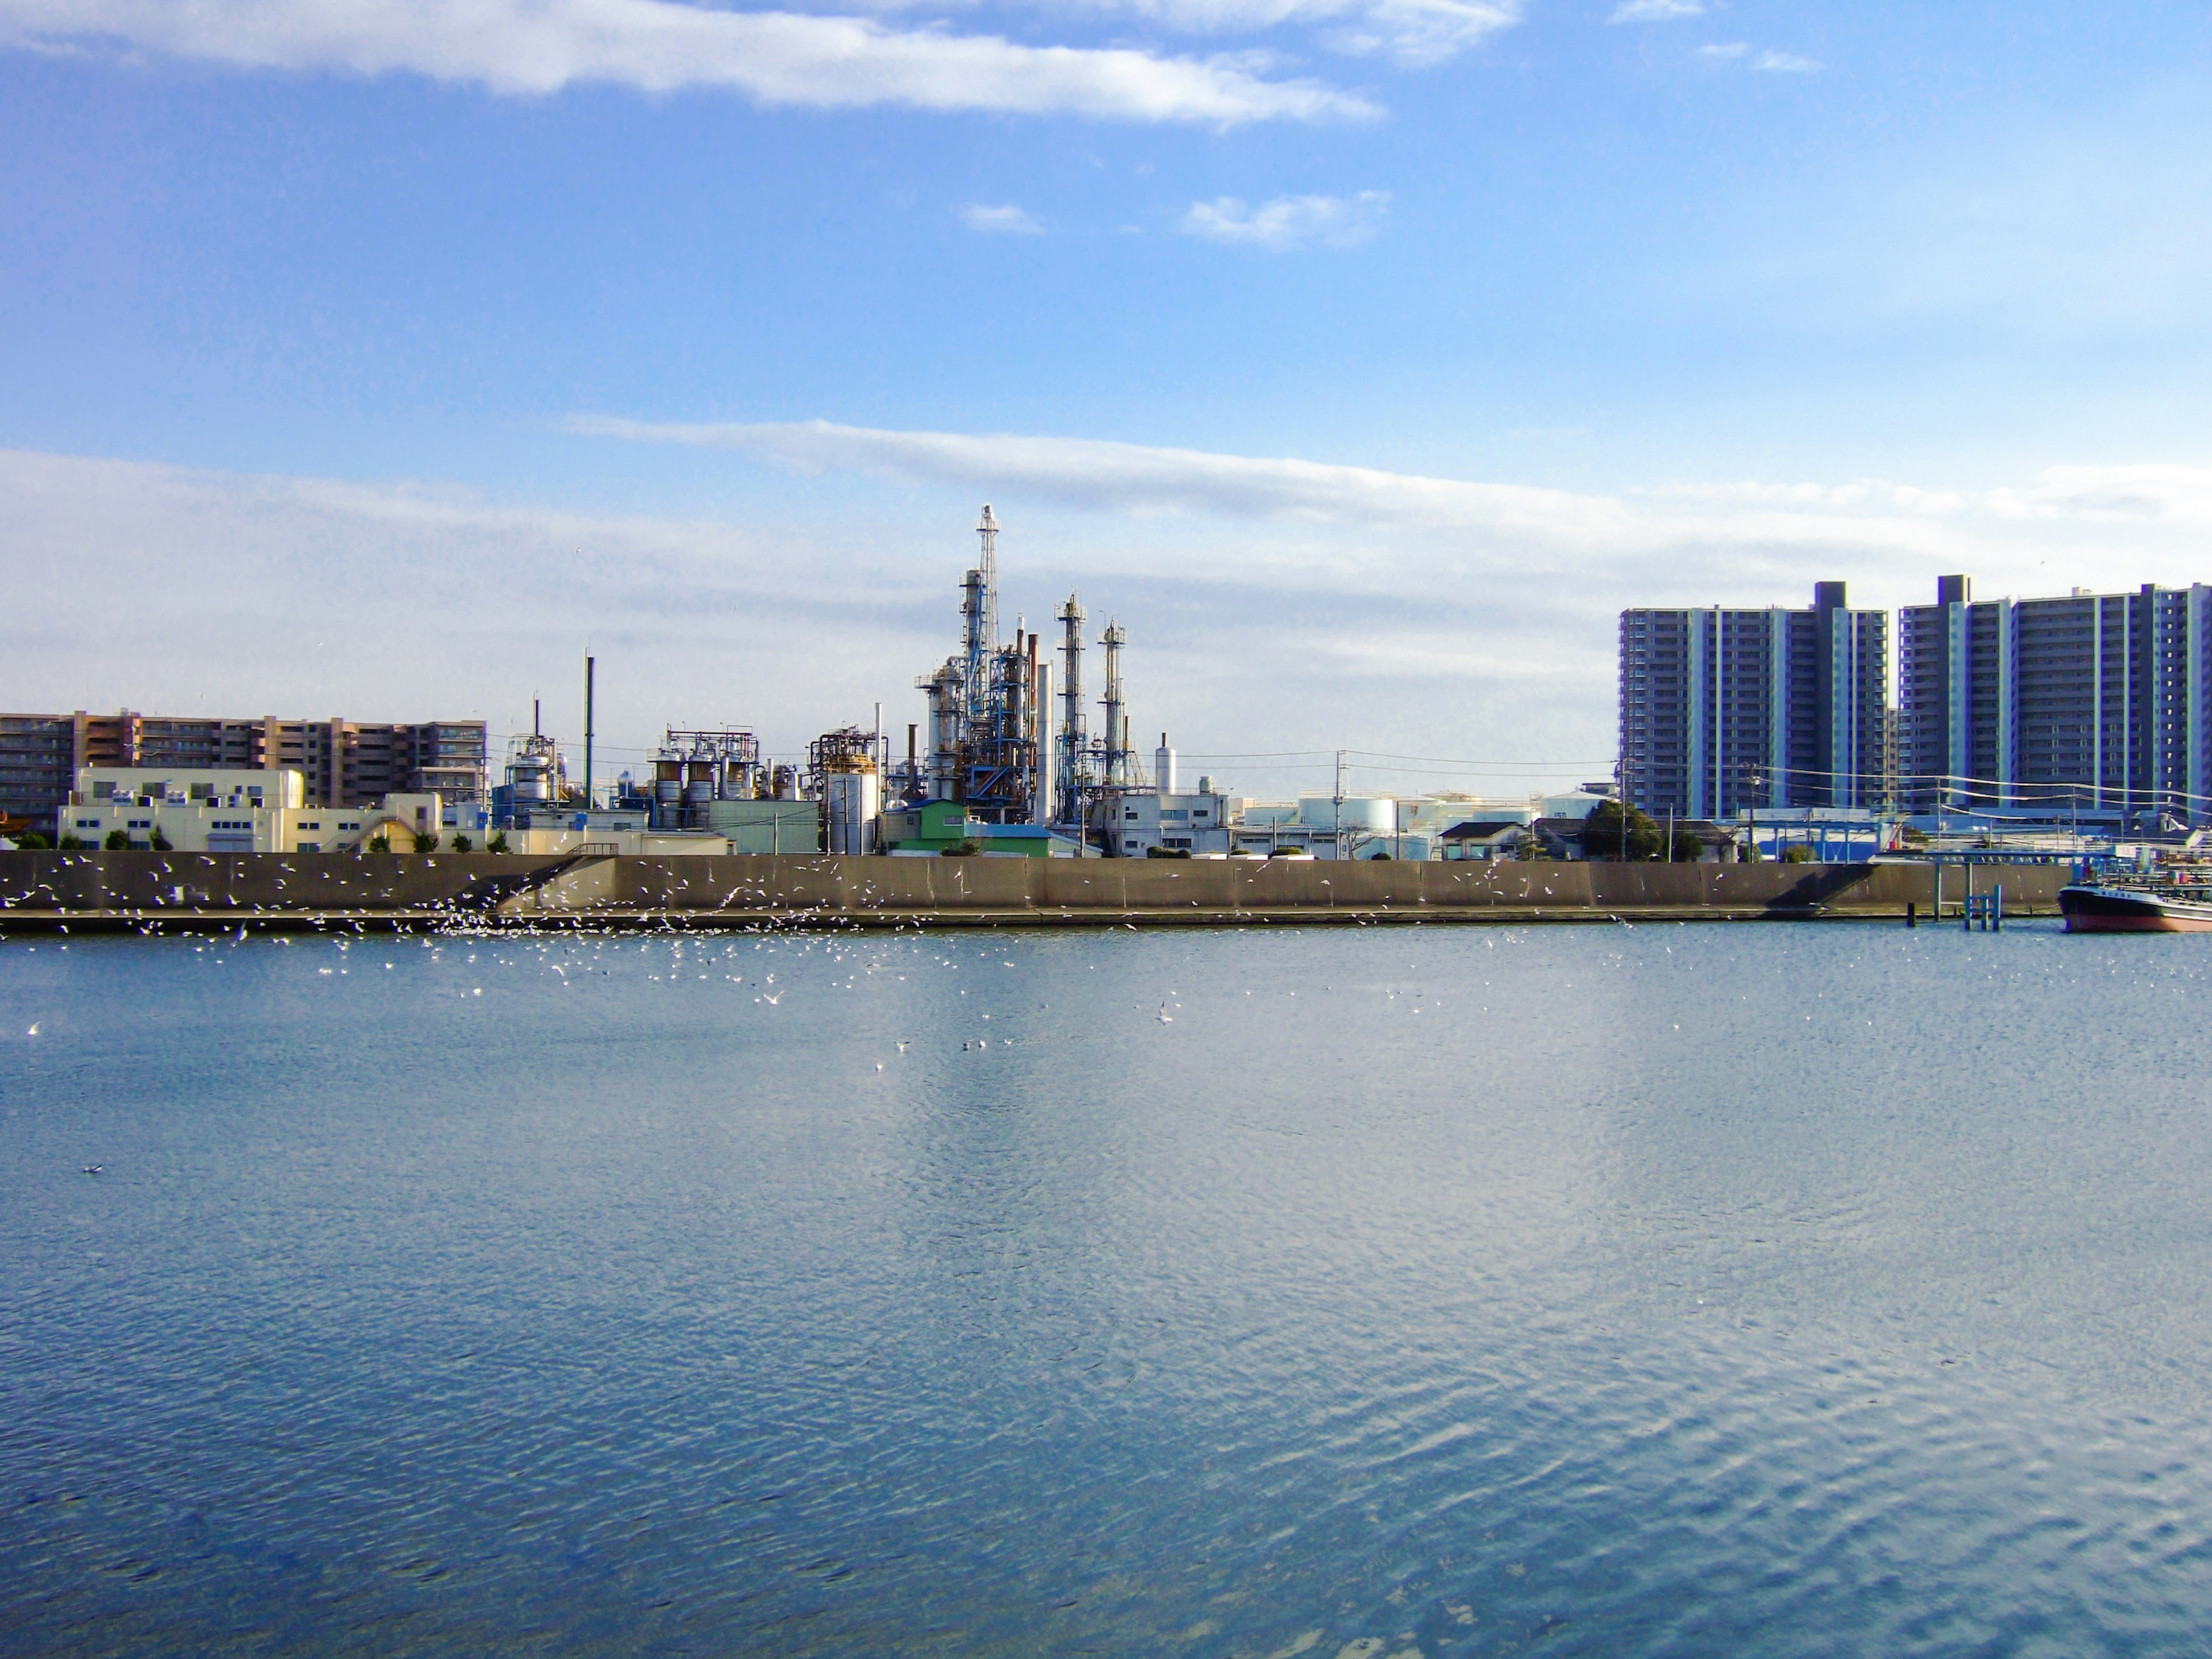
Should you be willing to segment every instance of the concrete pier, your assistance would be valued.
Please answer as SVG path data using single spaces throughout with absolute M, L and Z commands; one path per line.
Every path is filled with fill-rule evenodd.
M 1690 865 L 1528 862 L 1465 863 L 749 856 L 720 858 L 536 857 L 495 854 L 200 854 L 134 852 L 0 853 L 0 930 L 393 929 L 546 925 L 631 927 L 1374 925 L 1409 923 L 1884 919 L 1938 915 L 1934 871 L 1917 865 Z M 1990 865 L 1977 870 L 1979 888 L 2002 884 L 2008 916 L 2054 915 L 2065 866 Z M 1959 915 L 1961 884 L 1953 881 L 1941 914 Z

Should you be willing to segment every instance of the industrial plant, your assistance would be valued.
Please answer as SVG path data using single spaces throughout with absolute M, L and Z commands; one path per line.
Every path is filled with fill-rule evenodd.
M 288 853 L 436 849 L 550 854 L 1463 860 L 1651 857 L 1705 862 L 1777 857 L 1850 861 L 1961 836 L 2189 838 L 2212 823 L 2212 586 L 1977 602 L 1965 576 L 1943 577 L 1936 604 L 1888 615 L 1849 606 L 1844 582 L 1820 582 L 1809 608 L 1631 608 L 1620 615 L 1618 760 L 1613 777 L 1527 799 L 1348 793 L 1343 785 L 1285 800 L 1254 799 L 1201 775 L 1187 787 L 1165 732 L 1146 761 L 1135 743 L 1122 663 L 1129 634 L 1111 615 L 1094 640 L 1078 592 L 1053 613 L 1058 633 L 1000 625 L 998 517 L 982 507 L 975 559 L 959 578 L 956 648 L 912 682 L 926 709 L 896 743 L 877 702 L 872 722 L 823 731 L 799 755 L 773 759 L 749 726 L 669 727 L 643 767 L 597 780 L 596 659 L 585 658 L 580 769 L 533 707 L 531 732 L 509 738 L 495 782 L 482 720 L 380 726 L 349 721 L 0 714 L 0 837 L 21 845 Z M 1085 654 L 1103 651 L 1095 702 L 1087 690 Z

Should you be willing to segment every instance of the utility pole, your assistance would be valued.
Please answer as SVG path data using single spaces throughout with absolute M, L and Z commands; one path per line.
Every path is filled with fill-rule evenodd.
M 585 811 L 588 812 L 593 808 L 592 776 L 594 727 L 595 658 L 587 653 L 586 664 L 585 689 L 585 733 L 583 780 Z
M 1333 828 L 1336 861 L 1342 861 L 1345 856 L 1344 835 L 1341 817 L 1344 797 L 1342 775 L 1345 751 L 1340 749 L 1335 753 L 1335 777 L 1333 811 Z

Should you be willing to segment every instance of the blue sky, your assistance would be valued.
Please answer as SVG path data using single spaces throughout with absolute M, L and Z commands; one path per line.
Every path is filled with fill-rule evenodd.
M 1986 592 L 2209 579 L 2212 9 L 2197 5 L 1765 3 L 1761 0 L 1122 0 L 714 11 L 672 1 L 0 0 L 0 562 L 21 598 L 0 620 L 0 703 L 416 715 L 430 696 L 514 727 L 588 643 L 600 653 L 617 747 L 680 720 L 750 722 L 781 748 L 851 718 L 916 719 L 912 679 L 951 648 L 952 592 L 983 499 L 1006 520 L 1007 612 L 1042 617 L 1074 585 L 1131 629 L 1135 720 L 1203 754 L 1352 747 L 1499 763 L 1463 787 L 1581 771 L 1612 750 L 1611 616 L 1627 603 L 1803 602 L 1815 576 L 1847 576 L 1862 603 L 1918 599 L 1939 569 L 1972 568 Z

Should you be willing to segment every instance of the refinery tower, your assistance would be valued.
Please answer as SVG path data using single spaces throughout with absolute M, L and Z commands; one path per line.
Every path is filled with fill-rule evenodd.
M 1012 643 L 1001 643 L 999 635 L 996 544 L 1000 525 L 988 503 L 976 527 L 981 544 L 978 563 L 965 573 L 961 584 L 961 648 L 916 684 L 928 697 L 927 755 L 915 755 L 909 733 L 908 798 L 962 801 L 971 818 L 990 823 L 1079 825 L 1101 790 L 1140 784 L 1129 745 L 1120 660 L 1126 635 L 1116 622 L 1109 624 L 1101 642 L 1107 651 L 1103 733 L 1093 740 L 1084 722 L 1081 669 L 1083 608 L 1073 592 L 1057 616 L 1062 625 L 1063 690 L 1055 728 L 1051 663 L 1039 635 L 1018 621 Z

